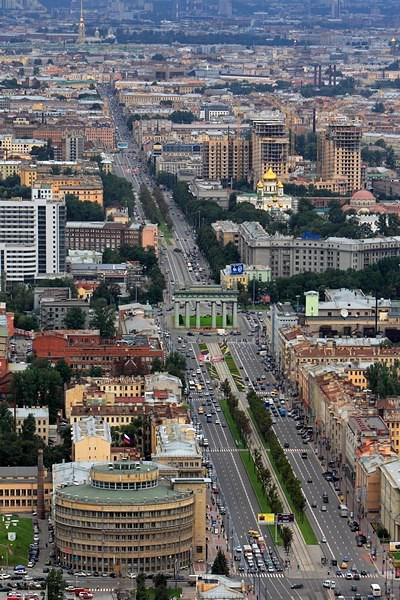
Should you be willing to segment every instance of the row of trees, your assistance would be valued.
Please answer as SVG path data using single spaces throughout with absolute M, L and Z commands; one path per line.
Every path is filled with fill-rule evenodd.
M 238 428 L 243 439 L 246 440 L 251 433 L 251 429 L 249 420 L 247 416 L 238 406 L 238 402 L 237 398 L 233 394 L 230 387 L 229 383 L 226 379 L 221 385 L 221 388 L 223 392 L 229 408 L 229 410 Z
M 97 203 L 89 201 L 82 201 L 74 195 L 67 194 L 65 197 L 67 214 L 67 221 L 104 221 L 104 215 L 102 207 Z
M 300 513 L 304 513 L 306 502 L 302 491 L 300 482 L 295 475 L 281 445 L 272 428 L 272 424 L 271 419 L 264 407 L 263 402 L 254 391 L 250 391 L 247 396 L 251 413 L 264 440 L 269 446 L 272 459 L 282 479 L 285 483 L 286 489 L 296 510 Z
M 287 278 L 279 278 L 266 285 L 267 290 L 271 297 L 271 301 L 275 302 L 288 300 L 295 303 L 299 299 L 302 303 L 305 291 L 314 290 L 319 291 L 322 296 L 325 289 L 330 288 L 358 288 L 367 293 L 377 294 L 381 297 L 400 297 L 400 275 L 399 262 L 397 258 L 386 258 L 360 271 L 349 269 L 345 271 L 339 270 L 328 270 L 322 273 L 304 273 Z
M 164 219 L 161 211 L 153 195 L 147 187 L 142 183 L 140 190 L 139 198 L 145 215 L 148 220 L 153 223 L 160 225 L 164 222 Z
M 140 573 L 137 577 L 136 582 L 136 600 L 149 600 L 155 598 L 158 600 L 168 600 L 171 596 L 171 591 L 168 587 L 168 581 L 167 576 L 163 574 L 159 574 L 155 575 L 152 579 L 152 585 L 151 589 L 147 589 L 146 584 L 146 579 L 144 574 Z
M 104 203 L 104 207 L 115 207 L 128 208 L 129 215 L 133 217 L 134 201 L 134 195 L 132 185 L 128 180 L 111 173 L 102 173 L 101 174 L 103 185 Z
M 366 371 L 366 377 L 368 381 L 368 387 L 372 392 L 374 394 L 380 398 L 385 398 L 389 396 L 400 396 L 400 361 L 396 360 L 392 366 L 388 366 L 382 363 L 376 363 L 368 367 Z
M 5 199 L 16 197 L 21 197 L 25 199 L 31 199 L 31 188 L 26 186 L 21 185 L 20 179 L 20 175 L 14 175 L 8 177 L 4 179 L 0 179 L 0 198 Z
M 14 428 L 14 421 L 12 410 L 4 402 L 0 404 L 0 460 L 2 465 L 7 466 L 34 466 L 37 464 L 38 450 L 43 448 L 45 465 L 49 467 L 64 460 L 70 460 L 71 456 L 71 439 L 69 427 L 64 430 L 62 443 L 58 445 L 50 445 L 46 446 L 41 438 L 36 433 L 36 426 L 34 417 L 29 414 L 24 421 L 20 433 L 17 433 Z

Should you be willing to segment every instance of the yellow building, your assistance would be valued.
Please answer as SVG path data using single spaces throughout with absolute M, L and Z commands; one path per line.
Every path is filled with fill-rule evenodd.
M 12 176 L 16 175 L 20 175 L 21 167 L 21 161 L 11 160 L 0 160 L 0 179 L 5 179 Z
M 127 397 L 134 398 L 143 396 L 145 389 L 145 381 L 143 377 L 139 376 L 135 377 L 105 378 L 90 379 L 84 384 L 78 384 L 66 390 L 65 395 L 65 410 L 66 418 L 70 419 L 73 406 L 82 406 L 84 403 L 86 406 L 109 405 L 113 405 L 116 398 Z
M 35 188 L 51 189 L 53 199 L 60 200 L 64 199 L 66 195 L 74 195 L 81 201 L 93 202 L 103 206 L 103 184 L 101 178 L 96 175 L 90 175 L 84 174 L 75 176 L 57 175 L 42 175 L 38 177 L 35 183 Z
M 222 286 L 226 289 L 237 289 L 240 285 L 246 288 L 248 284 L 249 278 L 247 273 L 243 267 L 242 273 L 233 272 L 232 267 L 235 267 L 237 265 L 228 265 L 223 269 L 221 269 L 220 274 L 220 281 Z
M 28 416 L 32 415 L 35 421 L 35 432 L 43 441 L 46 445 L 48 444 L 49 424 L 49 412 L 48 407 L 17 407 L 15 411 L 16 421 L 16 429 L 17 433 L 21 432 L 25 420 Z M 10 409 L 10 412 L 14 413 L 13 409 Z
M 352 364 L 345 368 L 345 372 L 349 381 L 356 387 L 363 390 L 368 388 L 368 381 L 366 377 L 366 371 L 368 367 L 369 367 L 371 363 L 363 363 L 358 365 Z
M 160 478 L 158 465 L 151 462 L 120 462 L 93 465 L 90 471 L 90 484 L 66 485 L 55 490 L 54 499 L 55 540 L 57 558 L 64 567 L 125 575 L 127 572 L 172 573 L 184 568 L 189 568 L 193 561 L 204 560 L 206 556 L 205 524 L 206 504 L 206 480 L 174 479 Z
M 250 141 L 242 135 L 234 131 L 229 133 L 224 133 L 218 131 L 213 133 L 209 132 L 200 136 L 200 141 L 202 145 L 202 177 L 208 180 L 215 181 L 229 181 L 232 179 L 236 181 L 246 180 L 249 174 L 250 168 Z
M 112 441 L 110 428 L 108 424 L 100 419 L 93 416 L 83 418 L 74 424 L 71 429 L 72 445 L 72 459 L 76 462 L 82 462 L 90 461 L 105 462 L 111 460 L 111 443 Z
M 29 467 L 0 467 L 0 513 L 29 513 L 37 508 L 38 486 L 38 469 L 36 465 Z M 45 510 L 49 512 L 52 489 L 51 474 L 45 470 L 44 477 L 44 494 Z
M 38 176 L 38 173 L 36 165 L 23 165 L 20 170 L 20 176 L 21 184 L 28 187 L 32 187 L 36 181 Z

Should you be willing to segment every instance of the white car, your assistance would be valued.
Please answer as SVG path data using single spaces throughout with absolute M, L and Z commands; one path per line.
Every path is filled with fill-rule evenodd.
M 324 580 L 322 584 L 323 587 L 329 589 L 334 589 L 336 585 L 334 580 L 332 580 L 326 579 L 328 580 Z
M 327 543 L 326 537 L 324 536 L 322 536 L 321 539 L 321 543 Z
M 131 579 L 135 579 L 136 577 L 136 573 L 130 572 L 128 572 L 127 577 Z
M 10 578 L 10 574 L 5 572 L 1 572 L 0 575 L 0 580 L 10 579 L 8 578 Z

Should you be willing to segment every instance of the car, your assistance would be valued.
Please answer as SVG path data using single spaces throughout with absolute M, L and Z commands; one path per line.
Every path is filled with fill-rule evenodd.
M 327 589 L 334 589 L 335 587 L 335 582 L 336 581 L 327 579 L 323 581 L 322 586 Z
M 348 580 L 352 580 L 353 578 L 353 574 L 349 571 L 348 570 L 345 574 L 345 579 Z
M 321 543 L 327 543 L 326 537 L 323 535 L 321 538 Z
M 72 593 L 75 589 L 75 586 L 73 585 L 67 585 L 69 586 L 65 587 L 65 591 L 72 591 Z
M 135 579 L 136 577 L 136 573 L 132 572 L 128 572 L 127 577 L 131 579 Z
M 284 448 L 289 448 L 290 446 L 288 442 L 284 442 Z
M 363 569 L 363 570 L 360 571 L 360 575 L 364 577 L 368 576 L 368 572 L 367 571 Z
M 312 503 L 311 501 L 311 508 L 317 508 L 317 504 L 314 500 Z
M 74 576 L 79 577 L 85 577 L 87 576 L 86 572 L 82 571 L 76 571 L 78 572 L 74 572 Z
M 290 588 L 293 589 L 301 589 L 305 586 L 301 583 L 293 583 L 295 584 L 291 584 Z
M 322 512 L 326 512 L 327 511 L 327 507 L 324 503 L 323 505 L 321 505 L 320 509 Z
M 10 574 L 6 572 L 1 572 L 0 575 L 0 580 L 10 579 L 8 578 L 10 578 Z

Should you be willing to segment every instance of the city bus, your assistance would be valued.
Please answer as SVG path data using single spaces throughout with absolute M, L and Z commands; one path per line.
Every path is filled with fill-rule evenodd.
M 349 511 L 347 506 L 343 504 L 342 503 L 339 507 L 340 516 L 346 518 L 348 517 Z
M 128 149 L 128 143 L 125 141 L 119 141 L 121 142 L 117 142 L 117 149 L 120 150 Z

